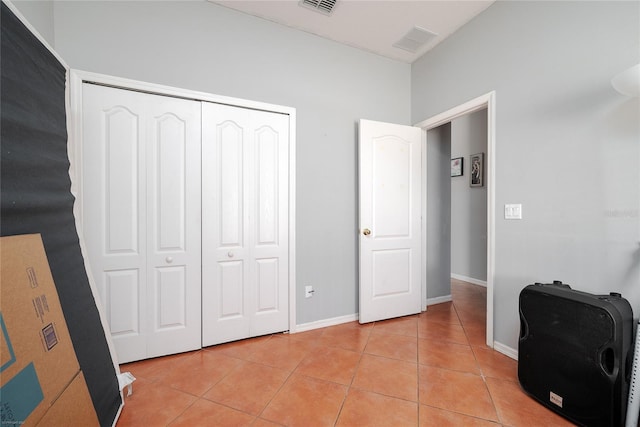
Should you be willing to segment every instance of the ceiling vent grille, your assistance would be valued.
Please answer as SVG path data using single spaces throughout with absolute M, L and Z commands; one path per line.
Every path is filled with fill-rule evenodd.
M 420 48 L 424 46 L 433 39 L 437 37 L 437 34 L 424 29 L 417 26 L 414 26 L 404 37 L 397 42 L 393 44 L 394 47 L 402 49 L 408 51 L 412 53 L 416 53 Z
M 300 0 L 300 5 L 305 7 L 311 9 L 315 10 L 326 15 L 330 15 L 332 12 L 338 0 Z

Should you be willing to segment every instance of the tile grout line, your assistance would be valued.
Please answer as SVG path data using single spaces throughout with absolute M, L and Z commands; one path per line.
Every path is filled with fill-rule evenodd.
M 360 356 L 354 370 L 351 380 L 347 386 L 346 392 L 343 400 L 338 411 L 336 418 L 334 422 L 334 426 L 336 426 L 338 421 L 339 420 L 350 392 L 357 373 L 370 338 L 374 327 L 375 327 L 375 321 L 374 324 L 368 329 L 367 339 L 365 344 L 360 352 Z
M 452 304 L 462 326 L 466 336 L 475 361 L 480 371 L 480 375 L 494 410 L 497 418 L 497 422 L 502 425 L 502 420 L 499 412 L 489 388 L 484 371 L 483 372 L 482 366 L 478 359 L 470 340 L 464 323 L 460 317 L 458 313 L 458 309 L 454 301 Z

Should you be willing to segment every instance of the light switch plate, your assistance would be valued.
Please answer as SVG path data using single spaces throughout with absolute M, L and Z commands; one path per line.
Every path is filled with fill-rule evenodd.
M 522 219 L 522 205 L 520 204 L 505 204 L 505 209 L 504 213 L 505 219 L 515 219 L 519 220 Z

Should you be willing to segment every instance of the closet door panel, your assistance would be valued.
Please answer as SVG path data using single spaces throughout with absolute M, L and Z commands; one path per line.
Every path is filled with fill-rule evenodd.
M 183 100 L 88 84 L 83 84 L 82 223 L 90 264 L 109 322 L 120 363 L 200 348 L 200 297 L 200 108 L 198 102 Z
M 89 261 L 112 334 L 114 344 L 120 361 L 135 360 L 146 357 L 147 310 L 146 301 L 146 241 L 147 235 L 144 219 L 147 214 L 145 190 L 146 184 L 146 174 L 144 108 L 141 94 L 93 85 L 84 85 L 83 93 L 82 202 L 82 220 Z
M 249 337 L 250 318 L 247 314 L 247 282 L 249 263 L 247 257 L 248 237 L 250 233 L 247 223 L 246 201 L 250 198 L 244 160 L 247 151 L 248 121 L 246 110 L 217 104 L 202 103 L 202 155 L 203 173 L 202 192 L 203 214 L 203 256 L 202 311 L 203 321 L 202 340 L 204 346 Z
M 201 347 L 201 221 L 200 190 L 201 186 L 200 137 L 200 106 L 198 102 L 152 95 L 147 95 L 148 157 L 148 178 L 147 195 L 150 214 L 148 218 L 149 238 L 148 268 L 153 271 L 148 292 L 148 300 L 152 308 L 149 319 L 151 332 L 148 341 L 148 357 L 197 349 Z
M 252 306 L 254 322 L 252 322 L 251 335 L 257 335 L 288 330 L 288 153 L 289 140 L 288 115 L 258 111 L 250 111 L 250 122 L 252 138 L 252 165 L 255 196 L 249 205 L 252 209 L 251 220 L 253 238 L 252 243 L 252 257 L 251 280 L 255 285 L 253 292 L 254 298 Z
M 144 201 L 140 194 L 140 162 L 139 155 L 140 149 L 139 116 L 121 105 L 102 112 L 102 120 L 104 124 L 102 139 L 104 143 L 104 163 L 99 159 L 95 159 L 104 172 L 104 185 L 102 194 L 106 196 L 104 200 L 106 213 L 105 217 L 107 238 L 105 250 L 106 254 L 138 254 L 139 220 L 138 210 L 140 203 Z
M 203 344 L 207 345 L 288 330 L 288 116 L 279 114 L 203 102 L 203 332 Z
M 256 260 L 256 264 L 257 270 L 256 274 L 257 278 L 257 303 L 256 312 L 258 315 L 275 311 L 277 311 L 279 306 L 279 279 L 278 258 L 272 259 L 262 259 Z

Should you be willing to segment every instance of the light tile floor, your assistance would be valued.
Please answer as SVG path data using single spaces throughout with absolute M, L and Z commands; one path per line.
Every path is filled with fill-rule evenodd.
M 354 322 L 297 334 L 278 334 L 211 347 L 198 351 L 121 365 L 122 372 L 130 371 L 136 378 L 133 395 L 124 399 L 126 403 L 117 426 L 374 426 L 557 426 L 572 425 L 526 396 L 517 383 L 517 362 L 487 347 L 485 343 L 486 288 L 452 279 L 453 302 L 434 305 L 422 314 L 363 325 Z

